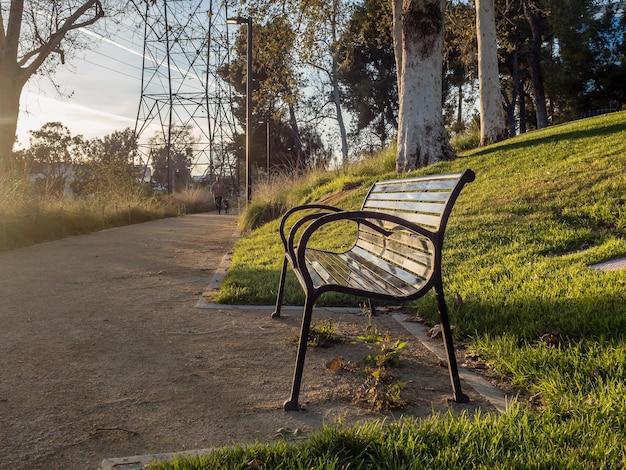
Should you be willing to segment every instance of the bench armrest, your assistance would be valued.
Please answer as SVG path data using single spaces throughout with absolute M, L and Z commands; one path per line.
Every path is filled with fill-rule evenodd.
M 364 224 L 378 231 L 385 236 L 390 236 L 393 232 L 387 230 L 371 221 L 378 220 L 389 222 L 399 227 L 413 232 L 431 240 L 436 247 L 439 234 L 395 215 L 389 214 L 382 212 L 363 210 L 357 211 L 342 211 L 334 213 L 329 213 L 316 217 L 306 228 L 299 239 L 296 247 L 294 244 L 294 238 L 291 233 L 286 249 L 291 255 L 297 266 L 303 266 L 305 252 L 309 240 L 314 233 L 324 225 L 339 221 L 353 221 L 359 224 Z
M 300 227 L 309 221 L 334 212 L 340 212 L 341 209 L 331 206 L 320 204 L 308 204 L 295 207 L 286 212 L 282 217 L 279 229 L 280 236 L 286 251 L 288 250 L 289 243 L 285 229 L 288 221 L 293 215 L 299 212 L 309 210 L 316 210 L 317 212 L 304 216 L 297 220 L 289 229 L 289 238 L 291 241 Z

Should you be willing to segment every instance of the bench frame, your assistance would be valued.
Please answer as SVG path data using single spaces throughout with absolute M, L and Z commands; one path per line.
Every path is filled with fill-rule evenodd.
M 441 268 L 441 256 L 446 225 L 453 206 L 464 185 L 476 179 L 471 169 L 461 173 L 446 175 L 436 175 L 398 180 L 379 181 L 373 185 L 364 200 L 361 211 L 345 211 L 328 205 L 314 204 L 299 206 L 288 211 L 282 218 L 279 231 L 285 250 L 275 309 L 271 318 L 280 318 L 287 266 L 291 266 L 306 296 L 291 394 L 290 398 L 284 403 L 284 410 L 300 410 L 299 396 L 313 308 L 316 301 L 325 292 L 333 291 L 367 298 L 373 313 L 373 300 L 404 302 L 420 298 L 434 287 L 439 312 L 454 401 L 461 403 L 469 402 L 469 398 L 462 392 L 453 344 L 448 311 L 444 296 Z M 330 223 L 348 220 L 358 225 L 357 238 L 353 246 L 344 252 L 336 253 L 307 247 L 310 238 L 321 227 Z M 406 246 L 407 255 L 423 257 L 417 263 L 412 259 L 401 260 L 402 250 L 389 254 L 388 246 L 394 243 L 391 238 L 399 229 L 417 241 L 416 246 Z M 347 279 L 333 277 L 331 266 L 326 271 L 316 257 L 342 263 L 346 269 L 352 268 Z M 398 285 L 397 272 L 401 272 L 401 277 L 415 276 L 415 283 L 407 283 L 401 286 L 401 292 L 387 282 L 390 278 Z M 380 239 L 380 247 L 371 255 L 356 244 L 369 246 L 364 237 Z M 412 267 L 423 262 L 424 273 L 404 272 L 405 262 Z M 369 271 L 372 280 L 371 289 L 363 286 L 362 271 Z M 288 220 L 304 211 L 309 212 L 291 224 L 287 235 Z M 352 277 L 361 277 L 359 284 L 351 281 Z M 362 265 L 358 264 L 364 252 L 366 259 Z M 393 192 L 386 193 L 386 187 L 393 188 Z M 402 242 L 407 244 L 405 235 Z

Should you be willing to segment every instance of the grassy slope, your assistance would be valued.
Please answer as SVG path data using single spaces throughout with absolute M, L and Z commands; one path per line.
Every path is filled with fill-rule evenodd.
M 429 462 L 437 467 L 514 468 L 623 468 L 626 464 L 626 360 L 626 271 L 597 272 L 588 265 L 626 254 L 626 113 L 622 112 L 549 128 L 468 153 L 456 161 L 439 164 L 418 172 L 444 173 L 472 167 L 478 179 L 464 190 L 451 217 L 444 252 L 444 278 L 448 295 L 459 295 L 464 303 L 453 308 L 452 317 L 457 336 L 497 375 L 526 390 L 534 399 L 522 406 L 514 406 L 504 416 L 436 417 L 420 423 L 403 438 L 390 437 L 395 449 L 377 450 L 377 441 L 399 432 L 393 428 L 371 437 L 367 431 L 337 430 L 326 446 L 348 441 L 377 468 L 403 454 L 399 450 L 414 447 L 400 467 Z M 224 297 L 241 293 L 239 300 L 255 298 L 272 303 L 275 292 L 266 288 L 277 283 L 281 252 L 274 222 L 252 233 L 238 244 Z M 373 175 L 360 176 L 354 174 L 341 176 L 366 183 L 338 202 L 344 207 L 357 207 Z M 419 302 L 420 313 L 437 320 L 432 297 Z M 549 348 L 539 338 L 545 332 L 559 333 L 559 345 Z M 339 189 L 329 183 L 317 190 L 317 198 Z M 322 462 L 340 454 L 332 453 L 309 462 Z M 236 278 L 247 279 L 248 285 L 237 284 Z M 305 463 L 306 468 L 330 468 Z M 276 450 L 281 458 L 286 458 L 285 450 Z
M 610 304 L 620 290 L 619 277 L 610 274 L 599 276 L 587 269 L 586 265 L 626 253 L 624 234 L 626 230 L 626 142 L 626 119 L 623 113 L 578 122 L 528 134 L 470 154 L 454 162 L 435 165 L 417 173 L 459 171 L 470 166 L 477 174 L 477 180 L 464 190 L 452 214 L 446 240 L 444 264 L 448 293 L 459 293 L 466 302 L 463 309 L 455 313 L 463 335 L 491 331 L 500 324 L 499 317 L 506 308 L 508 325 L 511 321 L 527 337 L 554 329 L 573 335 L 586 334 L 576 318 L 550 315 L 576 303 L 578 315 L 590 314 L 589 309 L 597 310 L 598 297 Z M 227 303 L 274 303 L 282 256 L 276 221 L 261 228 L 239 242 L 236 248 L 232 268 L 218 300 Z M 337 173 L 335 178 L 319 178 L 309 183 L 310 192 L 301 194 L 297 203 L 309 202 L 326 197 L 331 193 L 341 193 L 333 204 L 348 208 L 357 208 L 372 180 L 395 176 L 386 162 L 361 166 L 346 173 Z M 286 303 L 302 303 L 303 299 L 294 277 L 290 277 L 290 286 L 287 290 Z M 529 311 L 542 311 L 539 323 L 532 324 L 527 315 Z M 355 190 L 340 192 L 345 185 L 356 181 L 362 185 Z M 608 318 L 602 332 L 613 332 L 616 326 Z M 423 303 L 427 313 L 435 314 L 428 301 Z M 590 292 L 594 292 L 594 299 L 586 303 Z

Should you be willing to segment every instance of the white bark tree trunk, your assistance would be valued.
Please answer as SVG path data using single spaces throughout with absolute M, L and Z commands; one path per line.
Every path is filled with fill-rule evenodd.
M 332 61 L 332 73 L 331 77 L 333 93 L 333 100 L 335 105 L 336 115 L 341 141 L 342 162 L 345 166 L 348 162 L 348 147 L 347 132 L 343 117 L 341 105 L 341 99 L 339 86 L 339 64 L 336 56 L 333 56 Z
M 479 99 L 481 146 L 490 144 L 501 140 L 504 136 L 505 132 L 504 117 L 499 76 L 495 17 L 493 0 L 476 0 L 476 20 L 478 55 Z
M 443 160 L 449 160 L 455 157 L 443 122 L 442 105 L 442 64 L 445 0 L 393 0 L 394 24 L 394 42 L 397 54 L 399 93 L 399 114 L 396 168 L 398 172 L 407 172 Z

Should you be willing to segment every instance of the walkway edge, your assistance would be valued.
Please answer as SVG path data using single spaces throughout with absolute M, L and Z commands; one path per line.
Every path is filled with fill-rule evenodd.
M 470 369 L 459 365 L 459 374 L 462 380 L 466 382 L 472 389 L 490 402 L 499 413 L 503 413 L 507 410 L 509 405 L 514 399 L 513 397 L 508 397 L 482 377 Z M 409 320 L 410 316 L 406 314 L 397 313 L 392 315 L 395 320 L 399 323 L 424 345 L 424 346 L 442 362 L 447 363 L 447 359 L 442 341 L 433 341 L 427 334 L 427 330 L 422 324 L 415 322 Z

